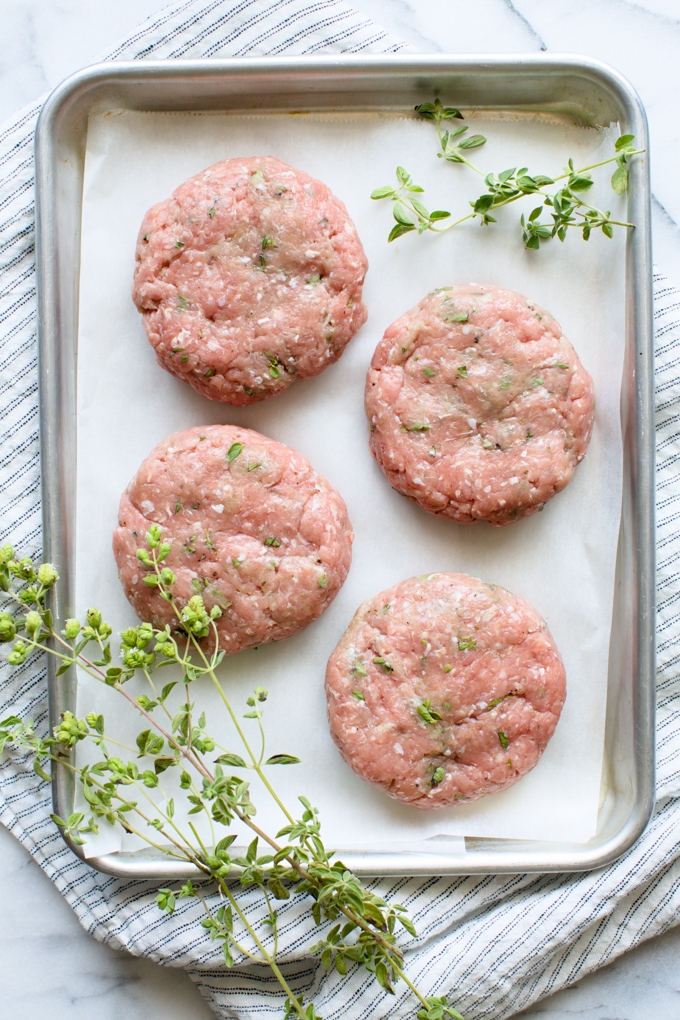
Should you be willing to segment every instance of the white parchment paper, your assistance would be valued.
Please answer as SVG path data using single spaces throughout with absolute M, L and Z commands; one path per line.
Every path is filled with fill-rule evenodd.
M 524 251 L 518 231 L 519 204 L 499 213 L 496 228 L 470 224 L 442 236 L 405 237 L 389 246 L 390 204 L 368 199 L 373 188 L 393 181 L 395 165 L 403 164 L 426 189 L 425 203 L 463 215 L 484 185 L 471 170 L 437 160 L 433 125 L 407 118 L 369 114 L 287 115 L 172 114 L 115 112 L 94 116 L 89 125 L 84 189 L 78 366 L 77 606 L 102 606 L 116 632 L 135 620 L 117 579 L 110 543 L 121 492 L 152 448 L 169 433 L 195 424 L 229 422 L 254 428 L 303 452 L 344 496 L 356 534 L 353 565 L 343 590 L 323 617 L 294 638 L 226 659 L 220 672 L 234 705 L 241 706 L 256 683 L 271 691 L 265 715 L 269 753 L 287 752 L 301 757 L 304 764 L 271 770 L 276 786 L 291 806 L 302 793 L 321 809 L 326 842 L 337 847 L 412 846 L 435 835 L 585 841 L 594 836 L 601 780 L 608 652 L 621 486 L 619 399 L 624 340 L 623 229 L 611 241 L 599 234 L 586 244 L 577 235 L 534 252 Z M 241 410 L 206 400 L 157 366 L 130 294 L 137 231 L 145 211 L 192 174 L 223 158 L 271 154 L 324 180 L 348 206 L 371 263 L 364 292 L 370 318 L 335 367 L 260 404 Z M 529 600 L 546 618 L 565 660 L 569 693 L 557 731 L 537 767 L 511 789 L 468 805 L 428 813 L 405 807 L 357 778 L 341 760 L 328 734 L 323 687 L 325 662 L 361 601 L 404 578 L 436 570 L 465 572 L 504 586 Z M 467 527 L 431 517 L 392 490 L 369 455 L 363 403 L 364 376 L 372 353 L 385 328 L 433 287 L 471 281 L 516 289 L 552 311 L 594 378 L 597 396 L 596 425 L 589 451 L 569 487 L 535 516 L 499 530 L 482 523 Z M 582 129 L 556 119 L 476 116 L 472 129 L 488 136 L 488 145 L 469 154 L 487 172 L 522 165 L 537 173 L 558 173 L 571 155 L 579 168 L 611 154 L 613 133 Z M 141 726 L 117 694 L 85 678 L 79 687 L 79 712 L 104 711 L 109 733 L 131 746 Z M 624 204 L 608 186 L 611 168 L 603 169 L 589 200 L 623 219 Z M 90 853 L 133 848 L 135 839 L 104 831 L 87 846 Z M 213 720 L 224 715 L 206 680 L 192 694 Z M 282 820 L 255 786 L 259 824 L 276 831 Z M 227 724 L 211 727 L 224 746 L 242 751 Z M 538 203 L 522 202 L 525 213 Z M 166 774 L 169 791 L 177 779 Z

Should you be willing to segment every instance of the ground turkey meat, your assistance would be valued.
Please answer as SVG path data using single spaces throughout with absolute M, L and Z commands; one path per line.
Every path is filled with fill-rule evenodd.
M 329 660 L 325 677 L 330 730 L 344 760 L 359 776 L 404 803 L 424 810 L 471 801 L 511 786 L 536 765 L 556 726 L 565 698 L 565 673 L 561 657 L 543 619 L 527 602 L 500 587 L 458 573 L 439 573 L 406 580 L 363 603 Z
M 118 527 L 114 530 L 113 549 L 125 594 L 141 618 L 159 627 L 178 625 L 172 609 L 144 579 L 146 572 L 135 552 L 145 545 L 145 535 L 152 522 L 163 526 L 163 540 L 173 544 L 165 564 L 178 577 L 174 590 L 178 603 L 184 607 L 192 596 L 200 593 L 208 610 L 217 605 L 223 612 L 217 623 L 220 647 L 228 653 L 291 636 L 317 618 L 329 605 L 344 582 L 350 565 L 353 534 L 343 499 L 301 454 L 252 430 L 228 425 L 213 425 L 188 429 L 171 435 L 151 452 L 120 499 Z
M 353 224 L 343 203 L 322 182 L 271 157 L 223 160 L 179 186 L 171 198 L 154 206 L 144 217 L 137 244 L 133 296 L 159 364 L 209 398 L 236 405 L 250 404 L 281 392 L 295 380 L 313 377 L 339 358 L 347 344 L 368 315 L 361 298 L 367 260 Z
M 465 524 L 483 520 L 500 527 L 543 509 L 545 502 L 564 488 L 585 454 L 592 430 L 594 409 L 593 382 L 553 316 L 513 291 L 473 284 L 437 289 L 391 325 L 376 348 L 367 378 L 365 400 L 370 429 L 370 449 L 392 486 L 429 512 Z

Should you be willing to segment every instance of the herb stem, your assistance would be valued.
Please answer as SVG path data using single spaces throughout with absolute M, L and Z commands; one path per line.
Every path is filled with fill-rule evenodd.
M 458 159 L 478 174 L 484 177 L 484 172 L 471 163 L 467 158 L 463 156 L 458 151 L 457 155 Z
M 125 819 L 121 817 L 117 817 L 119 822 L 128 832 L 137 836 L 149 845 L 157 849 L 166 856 L 171 856 L 181 860 L 196 864 L 197 862 L 184 852 L 182 847 L 178 844 L 163 830 L 161 830 L 168 840 L 181 851 L 180 855 L 167 848 L 160 845 L 145 834 L 138 830 Z M 135 808 L 135 813 L 139 814 L 146 821 L 146 817 L 142 812 Z
M 195 827 L 192 822 L 189 822 L 189 826 L 194 834 L 202 851 L 204 856 L 208 856 L 207 851 Z
M 403 959 L 403 955 L 399 949 L 383 940 L 381 935 L 365 922 L 361 915 L 350 910 L 339 904 L 338 909 L 350 920 L 355 923 L 366 932 L 371 934 L 378 941 L 391 953 Z M 261 829 L 249 818 L 242 813 L 239 809 L 235 807 L 234 811 L 238 818 L 265 842 L 269 844 L 277 853 L 283 849 L 280 844 Z M 302 879 L 308 882 L 318 889 L 322 888 L 321 883 L 302 865 L 291 856 L 286 854 L 285 859 L 295 871 L 299 874 Z
M 228 930 L 224 924 L 220 924 L 213 915 L 206 899 L 196 890 L 195 894 L 202 904 L 207 917 L 211 919 L 213 924 L 221 930 L 224 938 L 237 948 L 246 957 L 257 963 L 264 963 L 268 962 L 261 957 L 245 948 Z
M 170 746 L 174 747 L 196 770 L 211 782 L 215 779 L 208 769 L 196 758 L 178 743 L 176 739 L 165 730 L 158 721 L 153 718 L 133 697 L 126 692 L 120 683 L 116 683 L 112 687 L 119 692 L 152 724 L 166 739 Z
M 157 689 L 154 684 L 151 676 L 147 669 L 144 669 L 143 672 L 149 683 L 157 700 L 158 700 L 162 707 L 168 719 L 172 720 L 172 715 L 166 705 L 164 701 L 160 701 Z M 181 660 L 178 660 L 180 663 L 181 665 Z
M 456 152 L 457 160 L 463 163 L 478 174 L 484 177 L 485 173 L 473 164 L 458 151 Z M 441 128 L 441 119 L 437 119 L 436 125 L 438 137 L 440 144 L 440 150 L 441 148 L 442 139 Z
M 288 985 L 274 958 L 267 951 L 228 887 L 224 880 L 220 879 L 219 884 L 224 894 L 228 899 L 263 956 L 266 963 L 270 966 L 301 1020 L 309 1020 L 297 998 Z
M 181 846 L 173 840 L 164 830 L 160 830 L 181 852 L 181 857 L 157 843 L 149 837 L 130 826 L 120 811 L 114 808 L 117 821 L 125 828 L 137 835 L 145 842 L 157 849 L 165 855 L 173 856 L 183 860 L 191 860 Z M 78 775 L 83 774 L 76 766 L 62 755 L 46 753 L 41 757 L 45 757 Z M 116 799 L 127 805 L 144 820 L 150 823 L 150 819 L 134 804 L 128 801 L 116 792 Z M 96 779 L 91 771 L 87 773 L 88 779 L 97 789 L 105 791 L 105 786 Z
M 121 825 L 138 836 L 145 842 L 164 853 L 174 856 L 179 856 L 158 844 L 147 835 L 140 832 L 132 827 L 119 809 L 114 809 L 118 820 Z M 199 863 L 193 850 L 183 834 L 178 830 L 179 835 L 187 842 L 189 852 L 168 833 L 162 828 L 161 833 L 181 852 L 181 859 L 188 860 L 194 863 Z M 136 803 L 129 801 L 116 791 L 113 795 L 123 804 L 127 806 L 150 825 L 152 820 L 140 809 Z M 93 777 L 92 773 L 88 771 L 88 778 L 93 785 L 100 790 L 106 792 L 105 786 Z M 152 806 L 164 814 L 152 800 Z M 139 790 L 149 799 L 144 790 Z M 78 771 L 74 766 L 69 766 Z
M 611 163 L 615 161 L 619 158 L 618 154 L 606 159 L 587 166 L 575 171 L 578 176 L 589 171 Z M 555 183 L 571 176 L 572 171 L 565 171 L 564 173 L 552 179 Z M 627 155 L 631 156 L 643 154 L 645 150 L 635 150 Z
M 613 225 L 617 225 L 630 228 L 634 227 L 634 224 L 608 219 L 607 222 Z M 581 201 L 579 204 L 580 207 L 599 213 L 599 210 L 585 202 Z M 579 208 L 574 210 L 575 214 L 585 218 L 586 214 L 582 213 Z
M 254 770 L 288 821 L 293 825 L 294 821 L 293 817 L 278 796 L 265 775 L 260 763 L 256 758 L 232 707 L 212 667 L 199 644 L 194 640 L 195 646 L 202 659 L 213 682 L 229 714 L 241 740 L 251 760 Z
M 259 764 L 256 760 L 235 714 L 217 678 L 200 645 L 192 637 L 192 642 L 198 651 L 226 707 L 261 780 L 290 823 L 294 825 L 294 819 L 271 786 Z M 175 740 L 120 684 L 116 683 L 112 687 L 123 695 L 128 701 L 196 770 L 211 782 L 215 779 L 207 768 Z M 389 944 L 357 913 L 339 905 L 339 909 L 346 917 L 375 938 L 392 955 L 404 958 L 398 948 Z M 282 849 L 281 845 L 267 834 L 236 806 L 233 813 L 277 853 Z M 317 888 L 321 888 L 320 883 L 290 855 L 286 855 L 286 860 L 302 879 L 309 882 Z M 189 843 L 189 855 L 166 831 L 162 830 L 165 837 L 182 852 L 183 858 L 195 864 L 200 870 L 209 872 L 196 856 Z M 84 670 L 90 675 L 104 683 L 103 673 L 80 653 L 73 663 L 83 668 L 83 661 L 90 667 Z M 145 835 L 128 825 L 127 820 L 119 818 L 120 823 L 127 827 L 147 843 L 164 852 L 163 848 Z M 172 821 L 153 803 L 182 838 L 187 839 Z M 49 651 L 63 659 L 63 655 L 32 641 L 33 646 Z M 134 811 L 150 824 L 149 818 L 135 806 Z M 119 800 L 129 803 L 118 795 Z
M 200 596 L 191 599 L 188 608 L 180 609 L 172 593 L 175 578 L 171 570 L 161 566 L 172 545 L 164 542 L 157 553 L 162 528 L 152 525 L 146 538 L 150 554 L 138 549 L 138 559 L 155 572 L 154 585 L 171 607 L 186 638 L 184 649 L 168 625 L 163 630 L 145 623 L 122 633 L 121 666 L 111 667 L 110 628 L 97 609 L 87 610 L 87 627 L 68 619 L 64 633 L 70 645 L 54 630 L 51 613 L 44 606 L 44 594 L 58 578 L 52 565 L 40 566 L 39 577 L 50 579 L 47 587 L 34 587 L 22 593 L 22 605 L 37 605 L 39 612 L 15 623 L 3 613 L 3 641 L 24 627 L 27 639 L 16 641 L 10 662 L 18 665 L 33 651 L 42 650 L 121 693 L 173 753 L 169 757 L 161 740 L 146 731 L 137 737 L 137 748 L 154 768 L 110 754 L 111 745 L 134 757 L 135 749 L 105 734 L 103 718 L 93 713 L 81 721 L 68 711 L 47 739 L 38 737 L 30 720 L 26 724 L 14 717 L 4 721 L 1 742 L 29 749 L 37 756 L 33 765 L 39 777 L 49 778 L 39 765 L 42 759 L 59 762 L 80 779 L 91 816 L 76 810 L 65 820 L 53 816 L 61 829 L 79 845 L 86 833 L 98 831 L 97 820 L 117 824 L 160 853 L 189 864 L 214 883 L 223 902 L 214 915 L 206 898 L 187 881 L 178 896 L 197 896 L 203 907 L 212 936 L 222 939 L 227 966 L 233 965 L 230 944 L 247 959 L 267 964 L 288 997 L 286 1014 L 309 1020 L 316 1014 L 311 1003 L 303 1010 L 304 998 L 293 993 L 276 961 L 280 947 L 275 897 L 289 895 L 280 885 L 299 878 L 295 892 L 311 896 L 313 917 L 318 925 L 344 915 L 359 936 L 356 946 L 342 935 L 342 956 L 368 968 L 391 991 L 390 981 L 399 976 L 429 1012 L 428 1002 L 402 970 L 404 955 L 396 943 L 393 924 L 399 917 L 410 932 L 413 926 L 383 899 L 369 891 L 325 848 L 321 838 L 318 811 L 302 796 L 305 811 L 298 822 L 288 810 L 265 775 L 266 735 L 259 703 L 268 697 L 263 688 L 256 688 L 246 718 L 257 720 L 260 747 L 257 757 L 215 671 L 225 653 L 219 650 L 218 607 L 208 612 Z M 290 825 L 273 839 L 251 820 L 254 809 L 248 791 L 250 784 L 217 768 L 214 776 L 204 758 L 217 744 L 207 731 L 204 713 L 193 723 L 190 683 L 208 673 L 256 773 Z M 275 852 L 257 857 L 257 839 L 251 843 L 245 858 L 220 852 L 214 861 L 193 821 L 187 820 L 188 832 L 183 832 L 175 818 L 175 804 L 157 778 L 167 767 L 187 762 L 179 783 L 194 806 L 189 814 L 207 813 L 214 853 L 218 845 L 213 820 L 229 828 L 236 818 Z M 175 683 L 164 686 L 161 696 L 151 676 L 154 664 L 183 666 L 187 697 L 175 717 L 164 702 Z M 228 884 L 235 875 L 244 886 L 254 883 L 265 898 L 266 916 L 251 924 Z M 30 563 L 7 560 L 12 550 L 0 562 L 3 585 L 9 573 L 31 582 L 37 577 Z M 77 744 L 87 737 L 105 758 L 94 766 L 75 767 Z M 152 705 L 148 697 L 133 698 L 123 687 L 136 672 L 143 672 L 157 700 Z M 246 948 L 233 934 L 232 909 L 253 943 Z M 175 907 L 174 892 L 159 890 L 158 905 L 171 914 Z M 150 714 L 159 702 L 172 725 L 162 724 Z M 100 650 L 97 664 L 81 651 L 90 643 Z M 212 655 L 202 649 L 211 626 L 215 641 Z M 142 823 L 155 829 L 155 840 L 136 827 Z M 414 212 L 427 227 L 414 198 Z M 292 756 L 280 755 L 270 761 L 290 761 Z M 228 847 L 235 838 L 234 833 L 222 842 Z M 157 647 L 144 651 L 155 637 Z M 292 841 L 280 845 L 283 835 Z
M 574 175 L 581 176 L 589 171 L 617 161 L 621 154 L 617 152 L 614 156 L 588 165 L 577 170 L 569 169 L 552 179 L 550 184 L 540 184 L 532 191 L 519 190 L 514 194 L 493 202 L 488 211 L 499 209 L 526 197 L 535 196 L 542 200 L 551 196 L 544 189 Z M 474 211 L 455 220 L 438 219 L 433 221 L 424 216 L 413 203 L 409 195 L 408 185 L 402 185 L 395 196 L 406 207 L 415 219 L 419 232 L 426 230 L 435 233 L 443 233 L 467 221 L 475 218 L 480 214 Z M 456 155 L 457 159 L 482 176 L 486 178 L 485 174 L 457 150 Z M 635 224 L 607 219 L 606 222 L 614 226 L 633 228 Z M 597 213 L 601 211 L 578 199 L 578 205 Z M 442 141 L 441 121 L 437 119 L 437 130 L 440 146 Z M 630 157 L 644 153 L 645 150 L 634 150 L 626 154 Z M 575 207 L 573 213 L 583 216 Z
M 100 745 L 106 755 L 106 744 L 113 744 L 133 754 L 137 754 L 136 750 L 107 735 L 96 738 L 96 742 L 100 744 Z
M 414 984 L 403 969 L 395 962 L 391 960 L 391 964 L 395 971 L 426 1009 L 429 1009 L 427 1001 Z

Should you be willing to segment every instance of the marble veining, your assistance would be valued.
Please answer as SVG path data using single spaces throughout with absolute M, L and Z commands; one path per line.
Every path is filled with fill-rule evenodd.
M 540 35 L 528 20 L 515 5 L 511 0 L 503 0 L 506 6 L 526 27 L 529 32 L 538 44 L 540 50 L 545 51 L 548 49 L 547 45 Z
M 677 113 L 680 79 L 680 0 L 435 0 L 354 0 L 354 6 L 409 42 L 414 49 L 429 52 L 581 52 L 609 62 L 623 72 L 638 90 L 648 112 L 652 143 L 654 249 L 657 263 L 676 282 L 680 277 L 680 193 L 676 184 L 680 150 L 680 128 Z M 31 1020 L 48 1015 L 55 1020 L 115 1020 L 123 1014 L 127 1020 L 207 1020 L 212 1014 L 186 974 L 101 946 L 82 930 L 72 911 L 22 847 L 0 826 L 0 980 L 3 989 L 1 1014 Z M 68 74 L 90 63 L 145 18 L 166 6 L 161 0 L 118 0 L 112 5 L 96 0 L 2 0 L 4 43 L 0 56 L 0 121 L 38 97 Z M 517 1016 L 565 1020 L 647 1020 L 651 1017 L 680 1020 L 680 927 L 645 943 L 597 972 Z
M 0 1017 L 34 1020 L 48 1016 L 55 1020 L 116 1020 L 123 1016 L 129 1020 L 208 1020 L 214 1016 L 187 975 L 180 970 L 159 966 L 150 960 L 135 957 L 96 942 L 80 925 L 75 914 L 24 848 L 0 825 L 0 982 L 2 986 Z

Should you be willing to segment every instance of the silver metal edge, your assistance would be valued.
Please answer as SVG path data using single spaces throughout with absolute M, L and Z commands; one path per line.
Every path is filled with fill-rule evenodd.
M 285 75 L 292 85 L 298 78 L 339 80 L 353 73 L 364 76 L 438 74 L 481 68 L 501 71 L 534 70 L 539 74 L 570 71 L 584 74 L 609 92 L 619 110 L 622 129 L 636 135 L 641 147 L 649 150 L 646 117 L 638 96 L 623 76 L 603 62 L 574 55 L 497 55 L 451 56 L 410 55 L 356 56 L 160 62 L 94 65 L 70 77 L 51 94 L 44 107 L 36 131 L 37 246 L 40 352 L 41 434 L 45 555 L 61 564 L 63 578 L 59 602 L 54 606 L 55 618 L 62 618 L 70 611 L 72 552 L 64 542 L 64 503 L 67 498 L 60 474 L 69 463 L 69 441 L 75 438 L 75 423 L 67 419 L 60 396 L 60 384 L 67 383 L 69 360 L 60 335 L 60 296 L 53 258 L 57 239 L 53 214 L 58 200 L 51 169 L 56 150 L 60 117 L 68 106 L 105 83 L 232 76 L 253 77 Z M 627 348 L 636 352 L 634 412 L 627 426 L 635 467 L 630 479 L 636 532 L 635 555 L 637 630 L 632 652 L 637 680 L 633 694 L 636 797 L 633 813 L 612 839 L 595 846 L 576 844 L 571 851 L 551 852 L 551 844 L 532 844 L 494 840 L 494 849 L 452 857 L 439 854 L 408 854 L 408 868 L 396 866 L 392 855 L 347 853 L 342 858 L 360 873 L 385 875 L 587 870 L 612 862 L 630 847 L 646 826 L 654 801 L 654 509 L 651 501 L 654 492 L 653 365 L 649 159 L 641 157 L 633 169 L 628 215 L 637 225 L 628 242 L 626 277 L 628 300 Z M 132 861 L 123 853 L 88 859 L 93 868 L 118 876 L 165 878 L 194 873 L 167 862 Z M 51 668 L 49 680 L 52 723 L 57 719 L 62 699 Z M 60 813 L 67 785 L 57 779 L 54 792 L 55 810 Z M 66 486 L 73 485 L 72 471 Z
M 55 90 L 41 111 L 35 131 L 36 280 L 38 340 L 39 410 L 43 544 L 43 558 L 56 565 L 60 576 L 59 584 L 50 594 L 49 603 L 55 621 L 59 622 L 73 615 L 74 552 L 69 546 L 69 529 L 65 525 L 75 501 L 75 367 L 76 327 L 69 350 L 63 343 L 62 304 L 55 258 L 58 241 L 54 213 L 59 196 L 55 193 L 52 169 L 60 106 Z M 75 698 L 75 677 L 70 670 L 59 684 L 53 659 L 49 656 L 47 665 L 50 730 L 56 725 L 63 710 L 73 706 Z M 62 814 L 67 803 L 73 799 L 73 786 L 65 769 L 52 766 L 52 796 L 55 813 Z M 63 838 L 76 855 L 83 857 L 81 849 L 62 833 Z M 66 412 L 70 396 L 74 410 L 70 418 Z

